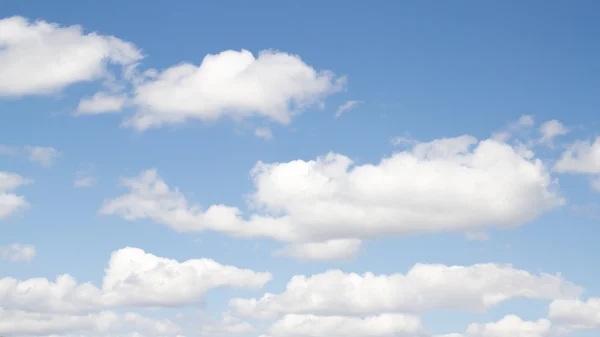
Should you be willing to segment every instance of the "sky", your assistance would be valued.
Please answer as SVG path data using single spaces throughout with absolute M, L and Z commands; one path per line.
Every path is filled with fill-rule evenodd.
M 3 0 L 0 6 L 0 337 L 110 337 L 512 337 L 597 336 L 600 332 L 600 271 L 595 268 L 599 247 L 600 140 L 596 118 L 600 105 L 600 28 L 597 1 L 328 1 L 324 2 L 242 1 L 33 1 Z

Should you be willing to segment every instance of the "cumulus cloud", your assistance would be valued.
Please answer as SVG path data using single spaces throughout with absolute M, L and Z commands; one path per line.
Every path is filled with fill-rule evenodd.
M 33 182 L 29 179 L 24 178 L 17 174 L 0 171 L 0 220 L 6 218 L 13 213 L 19 210 L 24 209 L 29 207 L 29 205 L 23 196 L 17 195 L 10 192 L 22 185 Z
M 424 330 L 418 317 L 401 314 L 385 314 L 363 318 L 338 316 L 292 315 L 285 316 L 276 322 L 270 327 L 268 332 L 270 337 L 319 337 L 323 336 L 340 337 L 415 337 L 423 335 Z
M 335 76 L 331 71 L 318 71 L 305 63 L 298 56 L 276 51 L 262 51 L 256 56 L 246 50 L 237 51 L 227 50 L 218 54 L 205 56 L 199 66 L 187 63 L 176 65 L 161 71 L 153 69 L 146 71 L 144 77 L 139 78 L 133 90 L 131 102 L 137 107 L 138 111 L 126 124 L 142 130 L 167 124 L 179 123 L 192 119 L 204 121 L 214 121 L 226 116 L 237 120 L 252 116 L 257 116 L 283 124 L 291 123 L 292 117 L 308 107 L 320 104 L 325 97 L 335 92 L 342 90 L 345 85 L 345 78 Z
M 87 114 L 89 115 L 96 114 L 120 112 L 126 104 L 127 98 L 126 94 L 111 94 L 103 92 L 99 92 L 91 97 L 82 99 L 79 103 L 75 113 L 81 115 Z
M 235 315 L 260 319 L 271 319 L 283 314 L 299 314 L 352 315 L 397 312 L 419 312 L 427 310 L 443 309 L 473 312 L 482 312 L 503 302 L 515 298 L 546 299 L 575 298 L 582 292 L 582 288 L 565 280 L 559 275 L 540 274 L 535 275 L 523 270 L 515 269 L 511 265 L 488 264 L 480 264 L 469 266 L 456 266 L 417 264 L 405 274 L 377 275 L 368 272 L 362 275 L 334 270 L 311 276 L 294 276 L 288 283 L 284 292 L 279 294 L 268 293 L 258 299 L 232 299 L 229 303 L 230 311 Z
M 210 259 L 195 259 L 179 262 L 175 260 L 158 257 L 136 248 L 126 248 L 113 252 L 104 276 L 102 287 L 99 288 L 90 283 L 79 284 L 72 276 L 66 275 L 59 276 L 54 282 L 41 278 L 21 281 L 10 278 L 0 278 L 0 296 L 2 300 L 0 307 L 9 310 L 22 310 L 30 312 L 61 313 L 81 313 L 109 307 L 133 306 L 142 307 L 171 307 L 198 304 L 208 290 L 218 287 L 227 287 L 253 289 L 260 288 L 273 277 L 268 273 L 261 273 L 220 264 Z
M 31 262 L 34 258 L 36 254 L 36 246 L 29 244 L 13 244 L 5 246 L 0 246 L 0 260 L 6 260 L 10 261 L 14 263 L 21 262 Z
M 547 145 L 552 146 L 554 138 L 558 136 L 567 134 L 569 131 L 560 121 L 556 120 L 551 120 L 542 124 L 539 129 L 541 134 L 540 142 Z
M 554 166 L 554 170 L 558 172 L 565 173 L 594 174 L 600 174 L 600 137 L 597 137 L 593 142 L 587 141 L 577 141 L 568 147 Z
M 566 299 L 556 300 L 552 302 L 549 308 L 549 317 L 550 319 L 566 326 L 569 330 L 592 329 L 600 329 L 600 298 L 591 298 L 586 301 L 583 301 L 579 299 Z
M 310 161 L 298 160 L 281 163 L 268 163 L 258 162 L 251 172 L 255 190 L 249 197 L 249 207 L 257 211 L 245 217 L 240 209 L 219 204 L 213 205 L 204 210 L 199 205 L 191 205 L 179 190 L 170 188 L 158 175 L 155 169 L 144 171 L 137 177 L 123 179 L 122 183 L 130 192 L 118 198 L 106 200 L 99 213 L 119 215 L 128 220 L 150 219 L 179 231 L 194 231 L 213 230 L 240 237 L 268 237 L 292 243 L 324 243 L 329 240 L 344 239 L 366 240 L 393 235 L 408 235 L 447 232 L 477 232 L 489 227 L 507 228 L 523 225 L 543 212 L 564 203 L 556 191 L 555 181 L 541 161 L 531 157 L 531 153 L 491 139 L 479 141 L 470 135 L 417 144 L 410 150 L 399 152 L 384 158 L 377 164 L 357 164 L 345 155 L 333 153 Z
M 140 51 L 132 44 L 111 36 L 105 36 L 94 33 L 86 33 L 81 26 L 65 26 L 40 20 L 32 22 L 23 17 L 16 16 L 0 20 L 0 96 L 18 96 L 54 93 L 72 84 L 94 80 L 109 78 L 108 65 L 126 67 L 136 64 L 142 57 Z
M 341 105 L 336 109 L 335 117 L 338 118 L 344 113 L 352 109 L 357 105 L 363 102 L 355 100 L 350 100 Z

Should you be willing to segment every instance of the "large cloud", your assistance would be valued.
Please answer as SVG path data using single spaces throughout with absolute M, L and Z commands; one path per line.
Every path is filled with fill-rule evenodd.
M 158 177 L 156 170 L 148 170 L 133 178 L 124 179 L 123 184 L 130 189 L 129 194 L 105 202 L 99 213 L 120 215 L 128 220 L 149 219 L 169 226 L 179 231 L 194 231 L 213 230 L 236 236 L 249 237 L 268 237 L 291 243 L 321 243 L 331 248 L 331 255 L 343 257 L 349 255 L 339 249 L 342 245 L 333 246 L 329 240 L 345 239 L 346 247 L 358 251 L 355 240 L 373 239 L 384 236 L 463 231 L 477 231 L 490 227 L 508 228 L 521 225 L 533 219 L 541 213 L 564 202 L 556 193 L 553 180 L 542 162 L 532 157 L 532 153 L 491 139 L 480 141 L 469 135 L 416 144 L 410 151 L 400 152 L 384 158 L 377 164 L 355 164 L 347 156 L 333 153 L 310 161 L 298 160 L 285 163 L 257 163 L 251 173 L 256 189 L 250 197 L 250 206 L 257 211 L 245 218 L 238 208 L 221 205 L 213 205 L 204 210 L 198 205 L 191 205 L 177 189 L 172 189 Z M 292 246 L 282 251 L 295 256 L 305 253 L 305 258 L 330 259 L 329 255 L 316 253 L 308 246 Z
M 152 307 L 181 306 L 199 303 L 206 291 L 221 286 L 253 289 L 260 288 L 271 279 L 271 273 L 261 273 L 220 264 L 210 259 L 197 259 L 181 262 L 152 255 L 136 248 L 124 248 L 113 253 L 104 277 L 102 287 L 99 288 L 90 283 L 78 284 L 74 278 L 68 275 L 59 276 L 54 283 L 43 278 L 20 281 L 10 278 L 0 279 L 0 307 L 9 310 L 23 310 L 33 312 L 66 313 L 78 313 L 99 310 L 106 307 L 131 306 Z
M 345 78 L 337 78 L 329 71 L 317 71 L 305 63 L 297 56 L 275 51 L 261 51 L 257 57 L 247 50 L 238 51 L 228 50 L 215 55 L 206 55 L 199 66 L 187 63 L 176 65 L 161 71 L 150 70 L 145 73 L 146 77 L 137 84 L 133 92 L 132 104 L 137 106 L 138 111 L 128 123 L 138 129 L 145 129 L 171 123 L 180 123 L 190 119 L 198 119 L 204 121 L 216 120 L 224 116 L 228 116 L 237 119 L 255 115 L 283 124 L 289 123 L 295 114 L 307 107 L 321 102 L 324 97 L 343 88 Z
M 259 319 L 272 319 L 282 314 L 318 314 L 335 315 L 339 314 L 352 315 L 394 312 L 417 312 L 434 309 L 442 309 L 480 312 L 514 298 L 546 299 L 575 298 L 581 293 L 582 288 L 564 280 L 560 275 L 539 274 L 535 275 L 523 270 L 514 269 L 510 265 L 488 264 L 480 264 L 469 266 L 456 266 L 417 264 L 405 274 L 377 275 L 370 273 L 362 275 L 334 270 L 311 276 L 295 276 L 288 283 L 284 292 L 279 294 L 266 293 L 261 299 L 231 299 L 229 306 L 233 315 L 252 317 Z
M 551 319 L 567 326 L 572 330 L 583 329 L 596 329 L 600 330 L 600 298 L 591 298 L 586 301 L 583 301 L 579 299 L 570 299 L 556 300 L 551 303 L 549 310 L 549 316 Z
M 29 207 L 29 205 L 23 196 L 17 195 L 11 192 L 20 186 L 26 184 L 31 183 L 31 180 L 24 178 L 18 174 L 0 171 L 0 220 L 1 220 L 7 217 L 17 210 Z
M 31 22 L 24 18 L 16 16 L 0 20 L 0 96 L 17 96 L 54 93 L 72 84 L 85 81 L 110 78 L 107 66 L 111 64 L 126 67 L 132 66 L 142 58 L 140 51 L 132 44 L 111 36 L 105 36 L 94 33 L 85 33 L 81 26 L 61 26 L 57 24 L 40 21 Z

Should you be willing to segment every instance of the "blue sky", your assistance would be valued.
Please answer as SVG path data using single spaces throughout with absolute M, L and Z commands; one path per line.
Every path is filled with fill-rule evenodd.
M 439 336 L 498 337 L 595 336 L 600 330 L 600 275 L 593 263 L 600 250 L 596 243 L 600 165 L 600 147 L 595 116 L 600 103 L 598 4 L 594 1 L 412 2 L 326 2 L 226 1 L 208 5 L 197 2 L 87 1 L 26 2 L 5 0 L 0 9 L 0 174 L 0 328 L 3 336 L 237 336 Z M 60 292 L 51 284 L 64 273 L 78 281 Z M 295 275 L 315 276 L 303 289 L 288 286 Z M 87 299 L 80 297 L 80 284 L 89 282 L 96 288 Z M 207 269 L 205 258 L 236 269 Z M 384 276 L 405 274 L 371 283 L 368 272 Z M 353 272 L 363 279 L 354 291 L 349 285 Z M 103 326 L 99 312 L 117 317 Z M 265 293 L 277 294 L 272 301 L 260 300 Z

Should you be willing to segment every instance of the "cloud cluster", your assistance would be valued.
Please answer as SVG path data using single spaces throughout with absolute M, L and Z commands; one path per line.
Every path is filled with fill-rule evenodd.
M 13 213 L 19 210 L 30 207 L 24 197 L 13 193 L 15 189 L 22 185 L 28 184 L 32 182 L 32 180 L 24 178 L 18 174 L 0 171 L 0 220 L 6 218 Z
M 480 231 L 490 227 L 507 228 L 523 225 L 545 211 L 562 204 L 563 200 L 557 193 L 555 183 L 544 164 L 539 160 L 531 157 L 531 153 L 491 139 L 479 141 L 470 135 L 415 144 L 411 149 L 382 158 L 378 164 L 356 164 L 349 157 L 334 153 L 309 161 L 297 160 L 284 163 L 269 163 L 258 162 L 251 172 L 255 190 L 249 197 L 249 208 L 255 211 L 245 217 L 239 208 L 218 204 L 204 208 L 189 203 L 181 192 L 171 188 L 158 175 L 156 170 L 146 170 L 136 177 L 123 179 L 122 184 L 130 190 L 126 195 L 105 201 L 99 213 L 119 215 L 128 220 L 150 219 L 179 231 L 195 231 L 212 230 L 240 237 L 267 237 L 293 244 L 279 252 L 300 258 L 328 260 L 348 257 L 358 250 L 360 241 L 393 235 L 397 236 L 446 232 L 467 232 Z

